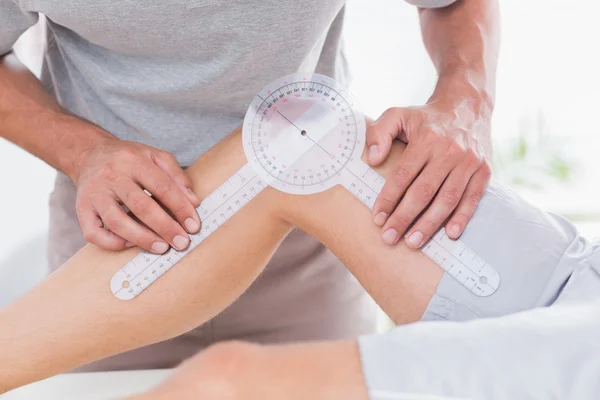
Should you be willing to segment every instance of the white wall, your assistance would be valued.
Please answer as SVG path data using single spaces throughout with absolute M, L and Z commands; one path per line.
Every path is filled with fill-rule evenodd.
M 46 232 L 48 225 L 48 196 L 52 189 L 55 172 L 46 164 L 5 140 L 0 139 L 0 307 L 11 299 L 21 294 L 46 275 Z M 41 65 L 41 49 L 44 44 L 35 39 L 41 35 L 41 27 L 37 26 L 23 35 L 16 47 L 22 61 L 38 75 Z
M 568 185 L 546 182 L 544 190 L 538 191 L 521 187 L 515 188 L 529 199 L 547 209 L 561 213 L 576 214 L 583 212 L 600 214 L 600 186 L 596 177 L 600 167 L 600 126 L 596 120 L 600 103 L 600 52 L 597 40 L 600 36 L 600 3 L 593 0 L 500 0 L 502 25 L 501 50 L 498 73 L 497 102 L 493 123 L 493 135 L 497 152 L 511 145 L 524 121 L 533 122 L 541 112 L 547 121 L 548 132 L 559 144 L 561 151 L 576 166 L 577 178 Z M 388 107 L 419 104 L 426 100 L 435 81 L 435 74 L 421 42 L 417 16 L 414 8 L 399 0 L 350 0 L 347 36 L 355 79 L 352 88 L 368 115 L 377 116 Z M 597 226 L 591 234 L 600 236 L 600 230 Z

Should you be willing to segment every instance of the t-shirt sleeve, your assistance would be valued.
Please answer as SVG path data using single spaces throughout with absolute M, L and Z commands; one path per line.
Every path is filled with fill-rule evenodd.
M 38 13 L 23 11 L 18 4 L 11 0 L 0 0 L 0 56 L 10 52 L 14 44 L 21 35 L 23 33 L 37 22 L 39 17 Z
M 531 310 L 499 318 L 480 319 L 464 323 L 450 322 L 422 322 L 398 327 L 386 334 L 360 337 L 359 342 L 363 372 L 370 395 L 370 400 L 399 399 L 406 393 L 421 395 L 449 396 L 453 398 L 509 400 L 520 399 L 561 399 L 598 400 L 600 391 L 600 301 L 559 305 Z
M 458 0 L 404 0 L 407 2 L 418 7 L 423 8 L 436 8 L 445 7 L 457 1 Z

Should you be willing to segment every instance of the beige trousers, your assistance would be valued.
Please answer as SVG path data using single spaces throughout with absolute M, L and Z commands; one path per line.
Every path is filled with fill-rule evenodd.
M 336 257 L 313 238 L 298 230 L 294 230 L 284 241 L 263 273 L 239 299 L 212 320 L 177 338 L 122 354 L 82 367 L 80 371 L 163 368 L 173 367 L 208 345 L 219 341 L 236 339 L 264 343 L 278 343 L 290 341 L 337 339 L 357 336 L 376 331 L 377 310 L 373 301 Z M 55 270 L 86 244 L 75 214 L 76 188 L 69 178 L 58 172 L 54 190 L 50 198 L 50 225 L 48 247 L 48 257 L 51 270 Z

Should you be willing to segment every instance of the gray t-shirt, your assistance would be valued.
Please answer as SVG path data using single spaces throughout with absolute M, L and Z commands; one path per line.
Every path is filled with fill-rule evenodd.
M 66 109 L 100 126 L 119 138 L 141 142 L 173 153 L 182 165 L 189 165 L 200 155 L 219 141 L 240 124 L 250 101 L 264 85 L 281 76 L 298 71 L 317 71 L 342 82 L 346 81 L 345 62 L 341 38 L 345 0 L 176 0 L 172 1 L 0 0 L 0 54 L 6 53 L 21 33 L 37 21 L 38 12 L 48 17 L 48 47 L 41 79 Z M 432 7 L 449 4 L 454 0 L 407 0 L 413 4 Z
M 239 125 L 251 100 L 265 84 L 283 75 L 297 71 L 317 71 L 344 81 L 344 59 L 341 46 L 341 33 L 344 14 L 344 0 L 270 1 L 181 0 L 175 1 L 56 1 L 22 0 L 19 7 L 11 0 L 0 0 L 0 52 L 6 52 L 19 33 L 36 20 L 36 11 L 48 17 L 48 45 L 41 79 L 66 109 L 100 126 L 119 138 L 141 142 L 173 153 L 182 165 L 188 165 Z
M 117 137 L 147 144 L 174 153 L 181 165 L 186 166 L 240 125 L 250 101 L 264 85 L 281 76 L 299 71 L 316 71 L 345 82 L 346 70 L 341 36 L 345 9 L 345 0 L 174 0 L 170 1 L 42 0 L 0 0 L 0 54 L 7 53 L 20 34 L 37 21 L 39 13 L 47 16 L 47 47 L 41 80 L 61 105 L 73 113 L 100 126 Z M 351 337 L 375 331 L 376 313 L 369 297 L 341 263 L 315 240 L 300 232 L 294 232 L 284 241 L 264 272 L 239 300 L 210 322 L 172 343 L 161 343 L 107 360 L 86 369 L 171 367 L 213 341 L 241 338 L 263 342 Z M 49 263 L 52 270 L 61 265 L 85 244 L 75 214 L 76 187 L 60 172 L 50 199 Z M 454 0 L 409 0 L 423 6 L 441 6 Z

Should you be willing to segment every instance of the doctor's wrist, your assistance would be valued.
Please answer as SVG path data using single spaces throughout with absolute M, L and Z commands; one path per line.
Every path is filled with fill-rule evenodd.
M 95 148 L 99 145 L 119 140 L 104 130 L 88 122 L 71 115 L 62 115 L 57 117 L 56 124 L 71 134 L 61 142 L 63 143 L 57 143 L 59 165 L 58 169 L 67 175 L 73 182 L 77 182 L 82 165 L 85 163 L 86 156 Z
M 495 91 L 493 85 L 488 80 L 484 72 L 476 68 L 469 68 L 465 66 L 446 69 L 439 76 L 435 89 L 427 103 L 437 102 L 452 103 L 463 103 L 465 100 L 472 104 L 482 113 L 491 115 L 494 109 L 495 103 Z

